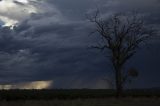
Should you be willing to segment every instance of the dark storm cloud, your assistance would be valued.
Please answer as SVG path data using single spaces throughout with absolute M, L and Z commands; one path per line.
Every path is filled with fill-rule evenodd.
M 92 51 L 88 50 L 88 45 L 89 39 L 86 39 L 86 35 L 88 35 L 87 27 L 83 30 L 82 25 L 86 25 L 80 22 L 78 23 L 59 24 L 57 25 L 51 24 L 53 25 L 41 26 L 36 27 L 29 25 L 26 21 L 20 25 L 12 30 L 6 28 L 8 30 L 5 34 L 10 37 L 6 38 L 8 39 L 2 37 L 4 45 L 2 49 L 3 53 L 2 57 L 7 57 L 8 54 L 12 61 L 13 57 L 13 62 L 9 61 L 8 58 L 2 59 L 1 62 L 6 64 L 1 64 L 2 68 L 1 77 L 2 78 L 1 82 L 18 82 L 21 80 L 29 81 L 36 80 L 48 80 L 52 79 L 55 80 L 61 78 L 69 82 L 72 78 L 77 78 L 78 81 L 83 80 L 83 76 L 87 73 L 91 74 L 86 76 L 87 78 L 99 74 L 95 71 L 100 69 L 93 68 L 97 61 L 101 62 L 97 64 L 102 64 L 102 67 L 105 67 L 101 61 L 104 57 L 97 54 L 98 58 L 90 54 Z M 20 61 L 20 65 L 18 60 L 22 58 L 18 53 L 23 52 L 29 52 L 26 58 Z M 62 85 L 57 83 L 57 87 L 65 87 L 62 83 Z M 1 32 L 5 32 L 5 28 L 3 28 Z M 67 79 L 69 75 L 71 79 Z M 13 50 L 15 52 L 9 52 Z M 94 58 L 92 59 L 88 59 L 86 58 Z M 93 80 L 97 80 L 94 77 Z M 13 49 L 11 49 L 11 44 Z M 9 77 L 4 77 L 7 75 Z M 28 64 L 27 66 L 24 64 Z M 13 64 L 14 62 L 14 68 Z M 75 86 L 78 87 L 78 85 Z
M 0 28 L 0 71 L 1 69 L 0 78 L 0 82 L 19 82 L 23 81 L 46 80 L 54 80 L 54 87 L 61 88 L 107 88 L 111 86 L 111 84 L 104 81 L 103 79 L 107 77 L 111 78 L 113 77 L 111 69 L 112 69 L 107 60 L 104 54 L 98 51 L 94 50 L 88 49 L 88 45 L 89 46 L 96 43 L 95 41 L 100 38 L 93 36 L 88 36 L 92 29 L 89 22 L 86 19 L 85 14 L 91 12 L 95 10 L 96 6 L 101 10 L 105 9 L 106 11 L 103 13 L 108 15 L 115 12 L 119 11 L 128 11 L 133 9 L 137 9 L 141 8 L 141 13 L 148 14 L 152 13 L 148 19 L 152 23 L 159 23 L 159 17 L 158 11 L 159 5 L 157 1 L 155 0 L 151 2 L 151 0 L 140 0 L 140 2 L 137 0 L 133 2 L 125 0 L 83 0 L 79 1 L 71 0 L 46 0 L 50 6 L 56 7 L 54 13 L 50 7 L 47 12 L 43 13 L 32 13 L 30 18 L 26 19 L 11 30 L 7 28 Z M 139 58 L 145 59 L 144 52 L 148 52 L 143 50 L 138 53 L 128 66 L 133 66 L 138 67 L 141 71 L 141 77 L 145 78 L 148 76 L 143 75 L 143 71 L 147 70 L 146 72 L 150 75 L 148 70 L 142 66 L 143 61 L 139 62 Z M 154 75 L 160 75 L 153 72 L 151 77 L 155 76 L 154 79 L 155 82 L 160 80 Z M 140 86 L 148 87 L 144 80 L 140 78 L 141 82 L 137 84 L 145 83 Z M 150 65 L 150 67 L 155 67 L 159 65 L 154 66 Z M 155 60 L 150 60 L 151 63 Z M 148 54 L 147 57 L 152 56 Z M 106 82 L 109 85 L 105 85 Z M 146 3 L 145 5 L 142 3 Z
M 90 1 L 92 0 L 66 0 L 68 1 L 60 0 L 53 0 L 55 1 L 51 0 L 46 0 L 50 3 L 55 4 L 58 9 L 66 16 L 70 17 L 70 19 L 77 20 L 81 19 L 83 18 L 84 20 L 85 14 L 88 10 L 88 9 L 92 8 L 96 6 L 96 1 L 94 0 Z

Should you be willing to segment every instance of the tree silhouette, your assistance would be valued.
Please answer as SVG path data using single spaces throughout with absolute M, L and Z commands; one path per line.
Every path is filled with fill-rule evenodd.
M 90 21 L 90 22 L 94 23 L 94 24 L 96 28 L 95 32 L 98 32 L 98 35 L 103 39 L 100 45 L 92 46 L 95 48 L 102 50 L 107 49 L 109 56 L 109 58 L 114 68 L 115 80 L 116 87 L 116 91 L 117 97 L 122 97 L 123 85 L 125 78 L 124 71 L 123 69 L 126 63 L 137 51 L 139 47 L 143 47 L 142 45 L 146 43 L 146 41 L 150 40 L 155 34 L 155 29 L 150 26 L 145 24 L 143 17 L 141 16 L 137 13 L 119 14 L 115 14 L 111 17 L 109 18 L 105 18 L 100 16 L 99 11 L 98 11 L 93 15 L 91 15 L 87 17 Z M 133 69 L 127 74 L 134 77 L 138 75 L 138 73 Z

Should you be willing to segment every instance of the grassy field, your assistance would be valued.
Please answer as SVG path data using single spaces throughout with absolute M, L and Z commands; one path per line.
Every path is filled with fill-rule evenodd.
M 8 100 L 6 101 L 13 100 L 45 100 L 62 99 L 92 99 L 97 98 L 101 99 L 106 98 L 111 98 L 115 97 L 116 94 L 114 90 L 104 90 L 100 89 L 95 90 L 87 89 L 79 89 L 81 90 L 71 89 L 67 90 L 63 89 L 65 90 L 1 90 L 0 93 L 0 100 Z M 150 97 L 150 98 L 155 97 L 160 98 L 160 90 L 127 90 L 123 93 L 123 97 L 135 97 L 133 98 L 139 97 L 143 98 Z
M 117 100 L 118 99 L 113 98 L 109 98 L 107 99 L 83 99 L 67 100 L 34 100 L 18 101 L 2 101 L 0 102 L 0 106 L 160 106 L 160 99 L 156 98 L 157 99 L 153 98 L 152 99 L 150 98 L 125 98 Z
M 0 106 L 160 106 L 160 91 L 158 90 L 126 90 L 124 93 L 122 98 L 120 99 L 116 99 L 114 90 L 96 90 L 84 89 L 78 90 L 73 89 L 69 90 L 1 90 L 0 93 Z

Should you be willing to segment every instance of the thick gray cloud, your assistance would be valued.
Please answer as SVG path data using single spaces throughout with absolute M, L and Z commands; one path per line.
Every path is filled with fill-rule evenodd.
M 105 52 L 102 53 L 98 51 L 87 48 L 91 45 L 95 44 L 99 37 L 95 36 L 88 36 L 92 29 L 93 28 L 90 24 L 86 19 L 85 14 L 88 13 L 92 13 L 96 8 L 100 8 L 105 15 L 110 15 L 111 13 L 129 11 L 134 9 L 138 9 L 142 14 L 144 14 L 151 23 L 156 24 L 160 22 L 160 18 L 158 10 L 160 6 L 160 4 L 158 0 L 116 0 L 80 0 L 82 1 L 74 0 L 45 0 L 47 1 L 29 0 L 27 4 L 17 1 L 10 2 L 10 0 L 6 1 L 12 4 L 14 2 L 14 9 L 18 9 L 15 11 L 10 11 L 10 14 L 5 13 L 5 7 L 4 11 L 0 11 L 0 17 L 2 14 L 2 24 L 6 22 L 5 17 L 7 17 L 7 20 L 15 20 L 19 23 L 11 29 L 7 27 L 1 27 L 0 30 L 0 83 L 11 83 L 28 81 L 45 80 L 54 80 L 54 88 L 108 88 L 112 86 L 111 81 L 105 81 L 104 78 L 113 79 L 112 68 L 106 58 Z M 147 52 L 146 50 L 141 50 L 135 57 L 128 66 L 134 66 L 140 69 L 140 76 L 138 79 L 137 84 L 133 83 L 132 87 L 138 87 L 137 85 L 141 85 L 139 87 L 156 87 L 160 79 L 157 77 L 160 73 L 153 70 L 151 75 L 150 71 L 151 69 L 160 68 L 158 62 L 154 62 L 157 64 L 150 64 L 153 62 L 159 60 L 158 52 L 155 52 L 156 56 L 157 57 L 147 58 L 147 60 L 143 54 Z M 21 13 L 20 11 L 24 9 L 19 8 L 23 5 L 27 13 Z M 152 56 L 152 53 L 147 53 L 146 56 L 148 57 Z M 33 12 L 29 12 L 27 11 L 31 11 L 28 7 L 32 7 Z M 149 80 L 148 76 L 149 74 L 153 81 Z M 147 80 L 149 83 L 145 83 Z M 141 57 L 142 61 L 139 60 Z M 155 51 L 158 47 L 154 49 Z

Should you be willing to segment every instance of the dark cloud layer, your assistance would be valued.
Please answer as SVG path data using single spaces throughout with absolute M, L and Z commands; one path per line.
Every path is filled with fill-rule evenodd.
M 20 22 L 17 26 L 12 29 L 5 27 L 0 27 L 0 83 L 11 83 L 27 81 L 46 80 L 54 80 L 54 88 L 109 88 L 112 86 L 111 81 L 104 81 L 105 78 L 111 79 L 114 77 L 112 72 L 112 68 L 106 57 L 105 52 L 101 53 L 100 51 L 94 50 L 87 48 L 91 45 L 96 43 L 99 38 L 96 36 L 88 36 L 92 29 L 89 22 L 86 19 L 85 14 L 94 11 L 97 7 L 104 11 L 103 13 L 107 15 L 119 11 L 128 11 L 134 9 L 138 9 L 147 16 L 149 21 L 154 24 L 160 24 L 160 18 L 158 10 L 160 7 L 159 1 L 153 0 L 139 0 L 132 1 L 122 0 L 83 0 L 79 1 L 71 0 L 63 1 L 65 0 L 45 0 L 47 4 L 56 8 L 44 8 L 50 10 L 43 13 L 32 13 L 30 17 Z M 160 81 L 159 77 L 160 73 L 157 69 L 160 69 L 158 60 L 160 60 L 158 44 L 153 44 L 157 46 L 151 47 L 150 53 L 146 49 L 138 51 L 138 53 L 131 61 L 128 65 L 128 67 L 137 67 L 140 71 L 140 75 L 136 81 L 130 86 L 135 87 L 157 87 Z M 17 2 L 15 2 L 19 5 L 23 5 Z M 53 13 L 52 9 L 55 11 Z

